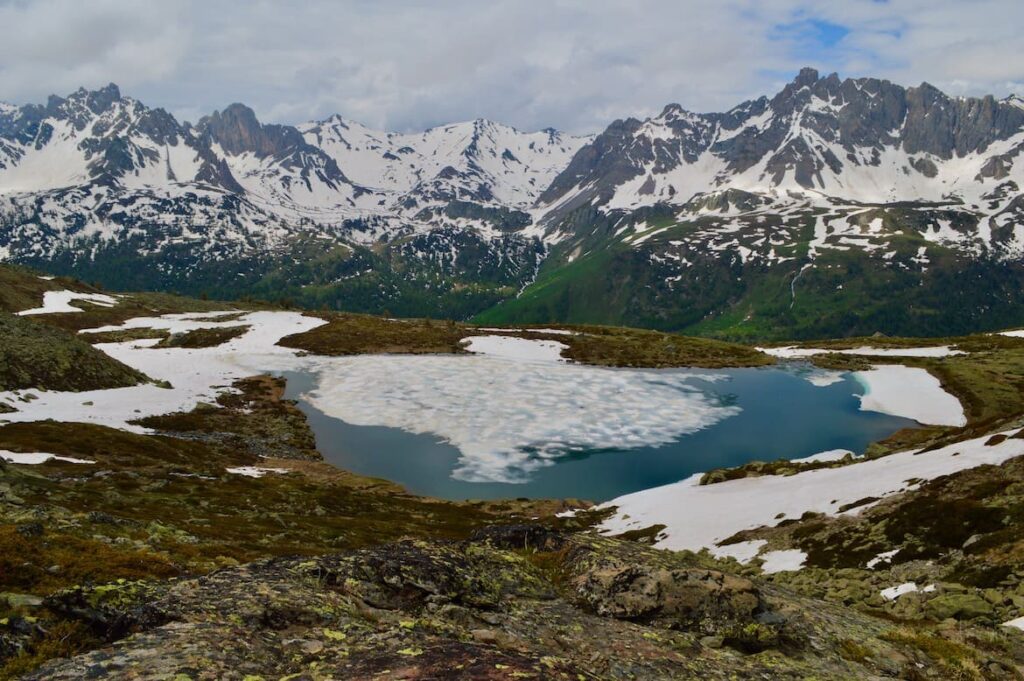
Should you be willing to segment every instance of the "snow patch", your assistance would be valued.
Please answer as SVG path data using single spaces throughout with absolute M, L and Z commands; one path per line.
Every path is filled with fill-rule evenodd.
M 550 362 L 565 361 L 561 356 L 562 351 L 569 348 L 563 343 L 545 340 L 533 340 L 507 336 L 490 336 L 473 336 L 465 338 L 461 341 L 464 345 L 466 350 L 472 353 L 516 360 L 539 362 Z
M 761 557 L 763 561 L 761 567 L 763 573 L 770 574 L 787 571 L 798 571 L 803 567 L 807 557 L 806 553 L 797 549 L 790 549 L 786 550 L 777 550 L 764 553 Z
M 841 460 L 847 456 L 853 454 L 850 450 L 842 449 L 834 449 L 817 453 L 806 457 L 790 460 L 795 463 L 833 462 Z
M 898 599 L 899 597 L 908 593 L 916 593 L 919 589 L 916 583 L 912 582 L 907 582 L 891 587 L 889 587 L 880 591 L 882 598 L 888 601 L 892 601 Z
M 86 301 L 102 307 L 112 307 L 118 304 L 117 298 L 111 295 L 82 293 L 65 290 L 60 291 L 45 291 L 42 307 L 25 310 L 17 313 L 22 316 L 43 314 L 83 312 L 82 308 L 71 306 L 71 301 Z
M 226 469 L 226 472 L 238 475 L 255 478 L 260 478 L 269 473 L 281 474 L 288 473 L 290 470 L 283 468 L 265 467 L 245 466 L 239 467 L 231 467 Z
M 897 365 L 877 366 L 870 370 L 854 372 L 853 376 L 864 387 L 865 393 L 861 397 L 861 410 L 878 412 L 913 419 L 923 424 L 961 427 L 966 425 L 966 417 L 959 400 L 945 391 L 938 380 L 924 369 Z
M 1024 454 L 1024 440 L 1009 439 L 987 447 L 988 435 L 926 452 L 908 451 L 838 467 L 805 471 L 789 476 L 765 476 L 739 479 L 701 486 L 699 473 L 679 482 L 622 496 L 601 505 L 599 509 L 616 508 L 616 512 L 600 526 L 603 531 L 615 534 L 662 524 L 665 528 L 656 546 L 673 550 L 699 550 L 713 547 L 740 531 L 775 525 L 783 518 L 797 518 L 809 511 L 838 516 L 840 507 L 870 497 L 881 498 L 913 488 L 916 484 L 907 481 L 929 480 L 981 465 L 997 465 Z M 863 505 L 845 512 L 859 513 Z
M 1018 629 L 1024 632 L 1024 616 L 1021 616 L 1012 620 L 1002 623 L 1001 627 L 1002 626 L 1010 627 Z
M 216 347 L 195 349 L 175 348 L 152 348 L 153 340 L 100 344 L 95 346 L 109 355 L 157 380 L 167 381 L 172 387 L 145 384 L 123 388 L 77 392 L 44 391 L 38 393 L 37 399 L 27 403 L 19 403 L 19 411 L 2 416 L 7 422 L 29 422 L 49 419 L 68 422 L 92 423 L 142 433 L 151 431 L 129 422 L 148 416 L 191 410 L 200 402 L 215 402 L 220 394 L 231 391 L 230 385 L 236 380 L 267 371 L 302 367 L 296 351 L 276 346 L 277 341 L 287 335 L 307 331 L 327 322 L 291 312 L 253 312 L 233 322 L 203 322 L 184 320 L 195 313 L 148 321 L 131 320 L 120 326 L 100 327 L 104 330 L 143 327 L 150 324 L 175 331 L 226 325 L 249 325 L 249 332 Z M 0 392 L 0 399 L 15 396 L 10 392 Z M 83 402 L 92 402 L 92 406 L 83 406 Z
M 767 544 L 767 540 L 748 540 L 725 545 L 710 547 L 710 551 L 716 558 L 735 558 L 738 562 L 746 564 L 755 558 L 763 547 Z
M 832 353 L 848 355 L 883 356 L 912 357 L 942 357 L 967 354 L 961 351 L 951 349 L 950 346 L 937 346 L 913 348 L 882 348 L 862 347 L 838 350 L 823 348 L 804 348 L 792 346 L 768 348 L 757 347 L 759 351 L 780 358 L 805 358 L 821 354 Z
M 78 464 L 95 464 L 95 461 L 55 455 L 48 453 L 17 453 L 4 450 L 0 450 L 0 459 L 3 459 L 10 463 L 24 465 L 37 465 L 45 463 L 50 460 L 54 460 Z
M 899 548 L 888 551 L 882 552 L 868 561 L 866 565 L 867 569 L 872 569 L 884 562 L 889 562 L 900 550 Z

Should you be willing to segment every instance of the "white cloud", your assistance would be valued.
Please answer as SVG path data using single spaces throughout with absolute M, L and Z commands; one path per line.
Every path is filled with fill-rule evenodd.
M 83 85 L 96 86 L 115 80 L 126 86 L 135 86 L 181 76 L 177 70 L 192 27 L 184 19 L 184 4 L 142 0 L 98 0 L 89 3 L 60 0 L 38 0 L 30 2 L 0 2 L 0 94 L 4 99 L 18 101 L 37 101 L 49 94 L 67 92 Z
M 725 110 L 743 99 L 772 92 L 804 64 L 853 76 L 874 75 L 911 85 L 925 80 L 957 94 L 1006 93 L 1024 80 L 1024 45 L 1015 34 L 1024 21 L 1024 4 L 1016 0 L 892 0 L 888 2 L 837 0 L 723 0 L 717 3 L 671 0 L 440 0 L 428 4 L 412 0 L 283 2 L 102 0 L 86 3 L 69 0 L 0 1 L 0 100 L 41 102 L 46 94 L 114 81 L 139 98 L 189 117 L 239 100 L 251 104 L 264 119 L 292 122 L 339 113 L 372 125 L 404 130 L 475 117 L 487 117 L 530 130 L 551 125 L 577 132 L 600 130 L 613 118 L 647 115 L 674 101 L 694 110 Z M 815 20 L 839 24 L 850 31 L 833 45 L 823 44 L 799 27 Z

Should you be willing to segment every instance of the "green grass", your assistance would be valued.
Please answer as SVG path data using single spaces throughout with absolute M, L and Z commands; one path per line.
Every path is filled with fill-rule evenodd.
M 532 323 L 538 324 L 559 322 L 565 323 L 613 324 L 619 321 L 619 312 L 614 302 L 608 299 L 609 288 L 596 284 L 610 268 L 614 255 L 612 249 L 603 249 L 578 258 L 571 263 L 558 267 L 549 266 L 542 269 L 541 275 L 534 283 L 527 287 L 519 297 L 505 301 L 477 315 L 472 321 L 481 325 Z
M 944 336 L 1017 326 L 1024 323 L 1024 309 L 1017 303 L 1024 295 L 1024 279 L 1018 265 L 964 259 L 951 250 L 903 233 L 893 233 L 889 245 L 902 260 L 912 258 L 923 245 L 931 262 L 924 271 L 894 267 L 863 252 L 831 250 L 818 255 L 812 267 L 799 274 L 807 261 L 811 222 L 804 224 L 802 238 L 776 254 L 796 259 L 771 265 L 758 262 L 738 263 L 711 252 L 689 252 L 689 265 L 681 269 L 658 267 L 656 255 L 670 240 L 684 238 L 701 224 L 695 222 L 670 226 L 636 247 L 609 237 L 559 245 L 542 268 L 539 278 L 519 295 L 477 315 L 473 321 L 488 324 L 541 323 L 609 324 L 656 329 L 747 343 L 771 341 L 868 336 L 879 333 L 914 336 Z M 650 231 L 666 226 L 663 217 Z M 578 256 L 568 263 L 569 252 Z

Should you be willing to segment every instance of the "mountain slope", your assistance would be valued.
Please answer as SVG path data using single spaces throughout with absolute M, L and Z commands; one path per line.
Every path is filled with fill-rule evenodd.
M 534 275 L 544 251 L 537 237 L 524 231 L 533 221 L 526 209 L 586 140 L 548 131 L 528 134 L 485 121 L 446 126 L 413 136 L 378 132 L 335 118 L 298 127 L 261 123 L 250 108 L 238 103 L 203 118 L 194 126 L 125 96 L 112 84 L 97 91 L 79 90 L 66 98 L 52 97 L 46 105 L 0 108 L 0 258 L 85 277 L 114 287 L 302 299 L 305 303 L 368 311 L 399 310 L 401 314 L 467 316 L 519 291 Z
M 1019 99 L 951 99 L 927 84 L 911 89 L 874 79 L 842 80 L 806 69 L 776 96 L 747 102 L 723 114 L 691 114 L 672 104 L 653 119 L 617 121 L 580 152 L 543 195 L 545 240 L 553 247 L 537 282 L 520 296 L 480 316 L 481 321 L 543 322 L 561 320 L 635 324 L 737 337 L 830 336 L 860 333 L 938 334 L 992 328 L 1024 321 L 1020 300 L 1024 282 L 1024 202 L 1019 189 L 1024 180 L 1024 110 Z
M 282 299 L 339 309 L 515 322 L 561 321 L 619 323 L 740 338 L 885 333 L 930 334 L 959 333 L 1024 323 L 1024 196 L 1024 99 L 950 98 L 928 84 L 908 88 L 874 78 L 842 79 L 805 69 L 776 95 L 745 102 L 724 113 L 692 113 L 673 103 L 652 119 L 616 121 L 594 138 L 569 137 L 551 129 L 529 134 L 485 120 L 441 126 L 421 133 L 378 132 L 338 116 L 296 126 L 264 124 L 244 105 L 234 104 L 191 125 L 121 94 L 115 86 L 53 98 L 44 106 L 0 107 L 0 259 L 87 278 L 114 287 Z

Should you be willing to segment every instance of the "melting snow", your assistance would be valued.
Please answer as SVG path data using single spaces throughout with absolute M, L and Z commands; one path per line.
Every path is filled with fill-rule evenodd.
M 172 348 L 150 348 L 154 340 L 106 344 L 95 346 L 116 359 L 143 372 L 154 379 L 167 381 L 174 387 L 164 388 L 150 384 L 115 389 L 74 392 L 47 391 L 38 393 L 37 399 L 27 403 L 19 403 L 19 412 L 2 415 L 8 423 L 52 419 L 61 421 L 92 423 L 139 432 L 148 432 L 143 427 L 128 423 L 145 416 L 192 410 L 198 402 L 214 402 L 219 394 L 229 390 L 233 381 L 297 361 L 295 351 L 274 345 L 283 336 L 311 329 L 326 323 L 322 320 L 287 312 L 255 312 L 244 315 L 239 321 L 221 323 L 189 321 L 183 318 L 197 315 L 174 315 L 172 319 L 157 320 L 157 328 L 169 328 L 174 331 L 222 325 L 250 325 L 250 330 L 243 335 L 217 347 L 196 349 Z M 101 327 L 105 330 L 116 328 L 134 328 L 143 323 L 131 320 L 121 327 Z M 92 406 L 84 407 L 82 402 L 93 402 Z M 14 393 L 0 393 L 1 399 Z
M 757 556 L 760 550 L 767 544 L 767 540 L 749 540 L 718 546 L 710 547 L 711 554 L 719 558 L 725 558 L 730 557 L 735 559 L 741 563 L 747 563 Z
M 556 362 L 553 352 L 542 361 L 525 361 L 498 356 L 359 356 L 319 361 L 319 387 L 305 397 L 322 412 L 353 424 L 396 427 L 414 433 L 433 433 L 460 449 L 460 460 L 453 477 L 468 481 L 524 482 L 532 471 L 571 451 L 608 448 L 628 448 L 666 444 L 681 436 L 706 428 L 738 412 L 738 408 L 718 404 L 689 383 L 698 377 L 689 373 L 607 369 Z
M 833 462 L 841 460 L 848 455 L 853 454 L 850 450 L 844 449 L 835 449 L 822 452 L 798 459 L 790 460 L 795 463 Z
M 228 473 L 255 478 L 259 478 L 269 473 L 275 473 L 279 474 L 288 473 L 289 469 L 268 467 L 243 466 L 239 467 L 233 467 L 225 469 Z
M 900 550 L 899 548 L 888 551 L 882 552 L 867 562 L 866 566 L 868 569 L 872 569 L 884 562 L 889 562 Z
M 456 475 L 463 480 L 521 482 L 534 470 L 566 452 L 605 448 L 628 448 L 664 444 L 738 413 L 738 407 L 724 406 L 690 383 L 702 377 L 696 373 L 605 369 L 558 362 L 562 343 L 495 336 L 471 337 L 469 349 L 488 353 L 466 356 L 413 356 L 299 357 L 295 351 L 275 345 L 281 337 L 315 328 L 325 322 L 296 313 L 252 312 L 230 321 L 213 321 L 221 312 L 140 318 L 90 331 L 151 327 L 177 332 L 206 327 L 249 325 L 250 331 L 220 346 L 200 349 L 154 348 L 152 339 L 95 346 L 119 360 L 173 386 L 169 389 L 150 384 L 118 389 L 70 393 L 48 391 L 3 418 L 13 422 L 51 418 L 63 421 L 94 423 L 141 432 L 145 429 L 130 422 L 146 416 L 193 409 L 198 402 L 214 402 L 237 379 L 268 371 L 307 371 L 318 374 L 317 387 L 306 398 L 322 412 L 356 425 L 379 425 L 438 435 L 459 448 L 461 455 Z M 0 399 L 15 395 L 0 393 Z
M 845 376 L 844 372 L 825 370 L 814 370 L 805 375 L 806 380 L 817 387 L 826 387 L 843 381 Z
M 1024 616 L 1005 622 L 1001 625 L 1014 628 L 1024 631 Z
M 765 574 L 769 574 L 786 571 L 797 571 L 802 568 L 808 555 L 801 550 L 793 549 L 788 550 L 779 550 L 766 552 L 761 557 L 763 561 L 761 568 Z
M 864 346 L 850 349 L 804 348 L 792 346 L 765 348 L 758 347 L 758 350 L 773 356 L 783 358 L 803 358 L 822 354 L 831 353 L 851 355 L 912 357 L 942 357 L 967 354 L 961 351 L 953 350 L 948 346 L 935 346 L 911 348 L 875 348 Z
M 56 460 L 70 463 L 83 464 L 94 464 L 95 461 L 55 455 L 48 453 L 17 453 L 4 450 L 0 450 L 0 458 L 14 464 L 29 465 L 36 465 L 44 463 L 50 460 Z
M 104 307 L 114 307 L 118 302 L 117 298 L 111 295 L 82 293 L 66 290 L 60 291 L 50 291 L 44 292 L 43 306 L 16 313 L 21 316 L 44 314 L 82 312 L 81 308 L 72 306 L 70 302 L 78 300 L 85 301 Z
M 884 589 L 879 592 L 882 598 L 888 601 L 896 600 L 899 597 L 908 593 L 913 593 L 919 590 L 918 586 L 913 582 L 907 582 L 902 584 Z
M 882 498 L 915 487 L 910 481 L 928 480 L 985 464 L 997 465 L 1024 454 L 1024 440 L 1007 439 L 996 445 L 986 446 L 987 435 L 927 452 L 908 451 L 838 467 L 806 471 L 789 476 L 765 476 L 740 479 L 701 486 L 699 473 L 679 482 L 619 497 L 597 508 L 618 508 L 601 526 L 604 531 L 616 533 L 645 528 L 655 524 L 665 525 L 658 547 L 675 550 L 711 548 L 740 531 L 778 524 L 780 518 L 797 518 L 809 511 L 837 516 L 840 507 L 870 497 Z M 846 512 L 858 513 L 863 505 Z
M 854 378 L 864 386 L 865 392 L 861 397 L 861 410 L 872 411 L 913 419 L 923 424 L 961 427 L 966 425 L 966 417 L 959 400 L 945 391 L 938 380 L 924 369 L 897 365 L 876 366 L 872 370 L 853 372 Z
M 569 348 L 561 342 L 542 340 L 532 340 L 506 336 L 495 336 L 474 336 L 466 338 L 462 341 L 467 351 L 478 354 L 528 361 L 552 362 L 565 360 L 561 358 L 561 352 Z

